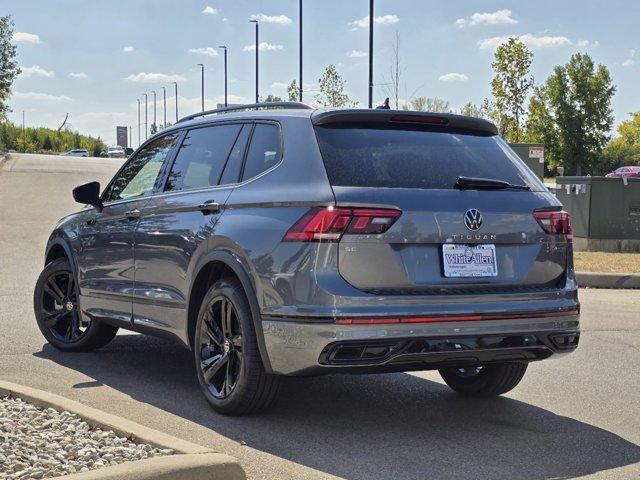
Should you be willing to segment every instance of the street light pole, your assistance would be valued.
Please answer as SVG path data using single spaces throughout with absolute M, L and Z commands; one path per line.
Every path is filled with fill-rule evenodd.
M 156 91 L 152 91 L 153 95 L 153 124 L 152 124 L 155 130 L 154 134 L 156 132 L 157 132 L 156 110 Z
M 143 93 L 143 94 L 145 98 L 145 141 L 148 137 L 148 98 L 147 93 Z
M 370 0 L 369 29 L 369 74 L 368 97 L 368 106 L 371 110 L 373 103 L 373 36 L 374 14 L 374 0 Z
M 303 9 L 302 0 L 299 0 L 299 101 L 302 102 L 303 100 L 303 84 L 302 86 L 303 78 Z
M 166 127 L 166 89 L 164 86 L 160 88 L 164 89 L 163 90 L 163 129 L 167 128 Z
M 201 103 L 203 113 L 205 109 L 204 106 L 204 101 L 205 103 L 204 96 L 204 64 L 196 64 L 201 67 Z
M 224 104 L 226 108 L 228 105 L 228 96 L 227 87 L 228 83 L 227 70 L 227 47 L 225 46 L 219 46 L 219 48 L 224 50 Z
M 171 82 L 174 84 L 175 88 L 175 121 L 178 122 L 178 87 L 177 82 Z
M 251 23 L 255 23 L 255 103 L 259 103 L 259 25 L 258 20 L 250 20 Z
M 138 113 L 138 148 L 141 144 L 141 118 L 140 103 L 140 99 L 137 99 Z

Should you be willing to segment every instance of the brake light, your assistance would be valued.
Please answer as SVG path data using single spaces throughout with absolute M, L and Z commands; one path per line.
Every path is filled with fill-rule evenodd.
M 392 209 L 339 208 L 331 207 L 317 207 L 310 210 L 290 228 L 284 237 L 282 241 L 300 241 L 304 242 L 321 241 L 334 242 L 340 240 L 343 234 L 380 234 L 386 232 L 393 224 L 401 214 L 401 211 Z
M 431 116 L 421 115 L 399 114 L 401 115 L 395 115 L 390 118 L 390 122 L 415 123 L 445 126 L 449 124 L 449 119 L 445 117 Z
M 566 235 L 568 241 L 572 241 L 573 237 L 572 232 L 571 221 L 569 213 L 565 211 L 534 211 L 533 214 L 534 217 L 542 228 L 547 234 L 562 234 Z

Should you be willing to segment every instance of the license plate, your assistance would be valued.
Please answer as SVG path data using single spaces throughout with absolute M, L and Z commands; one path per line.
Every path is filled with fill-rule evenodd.
M 442 244 L 444 273 L 445 277 L 492 277 L 497 276 L 497 269 L 495 249 L 495 245 L 491 244 L 468 245 L 456 244 Z

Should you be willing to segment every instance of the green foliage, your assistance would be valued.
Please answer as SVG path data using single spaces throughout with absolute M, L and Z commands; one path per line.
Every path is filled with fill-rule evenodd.
M 6 120 L 6 115 L 10 110 L 6 102 L 11 94 L 11 86 L 15 77 L 21 73 L 21 71 L 15 59 L 17 47 L 11 43 L 13 34 L 13 21 L 9 15 L 0 17 L 0 122 Z
M 340 108 L 357 106 L 357 102 L 352 101 L 344 91 L 346 83 L 338 72 L 333 64 L 329 64 L 326 68 L 321 78 L 318 80 L 320 93 L 315 96 L 315 100 L 324 107 L 333 107 Z
M 601 173 L 606 173 L 615 169 L 621 166 L 636 165 L 640 165 L 640 112 L 630 113 L 631 119 L 623 121 L 617 128 L 618 136 L 610 141 L 603 149 L 601 160 L 599 164 Z
M 605 173 L 608 168 L 607 163 L 603 163 L 602 150 L 608 140 L 608 135 L 613 123 L 611 100 L 615 90 L 608 69 L 603 65 L 596 66 L 588 54 L 574 54 L 566 65 L 556 67 L 543 86 L 536 89 L 529 103 L 529 117 L 526 125 L 527 141 L 543 141 L 546 145 L 546 156 L 549 160 L 550 169 L 562 165 L 565 169 L 565 174 L 583 174 L 583 167 L 586 173 L 595 175 Z
M 154 123 L 153 122 L 150 126 L 150 135 L 152 135 L 158 132 L 158 126 Z
M 469 102 L 463 106 L 460 111 L 461 116 L 462 115 L 479 118 L 482 117 L 481 108 L 471 102 Z
M 61 131 L 45 128 L 26 128 L 23 135 L 21 126 L 6 122 L 0 124 L 0 150 L 14 150 L 19 152 L 40 153 L 62 153 L 69 150 L 77 148 L 84 148 L 94 155 L 99 155 L 100 152 L 106 149 L 106 146 L 101 139 L 79 134 L 78 132 Z
M 288 98 L 289 101 L 298 101 L 300 92 L 300 88 L 297 84 L 297 80 L 296 82 L 295 78 L 287 88 Z
M 496 50 L 492 64 L 495 74 L 491 82 L 494 105 L 494 109 L 491 115 L 497 125 L 501 135 L 509 141 L 516 142 L 523 141 L 523 121 L 525 113 L 525 102 L 529 92 L 533 85 L 533 78 L 529 73 L 533 57 L 532 53 L 518 38 L 510 37 L 507 42 L 499 46 Z
M 451 113 L 450 102 L 439 98 L 438 98 L 416 97 L 407 104 L 402 105 L 402 110 L 421 111 L 439 113 Z
M 275 96 L 271 94 L 270 94 L 263 100 L 262 101 L 263 103 L 267 103 L 282 102 L 283 101 L 281 97 Z

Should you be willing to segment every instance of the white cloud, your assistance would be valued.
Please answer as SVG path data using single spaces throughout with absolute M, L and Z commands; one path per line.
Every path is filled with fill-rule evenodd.
M 202 47 L 200 48 L 192 48 L 187 51 L 190 53 L 195 53 L 195 54 L 207 56 L 214 57 L 218 56 L 218 51 L 212 47 Z
M 518 37 L 524 44 L 531 48 L 554 48 L 572 45 L 571 40 L 564 36 L 537 36 L 530 34 L 525 34 Z M 509 37 L 505 36 L 496 36 L 478 41 L 478 45 L 480 49 L 488 49 L 492 50 L 496 48 L 500 45 L 507 42 Z
M 515 24 L 519 22 L 512 17 L 512 12 L 507 9 L 503 9 L 490 13 L 481 13 L 477 12 L 472 14 L 468 19 L 460 18 L 455 23 L 460 27 L 472 26 L 484 24 L 486 25 L 509 24 Z
M 37 44 L 42 43 L 40 39 L 39 35 L 25 32 L 14 32 L 13 37 L 13 41 L 16 42 Z
M 382 16 L 374 17 L 374 24 L 384 25 L 395 24 L 399 22 L 399 19 L 397 15 L 386 15 Z M 353 21 L 348 24 L 354 30 L 361 28 L 369 28 L 369 16 L 366 16 L 360 19 Z
M 150 73 L 141 72 L 135 75 L 133 74 L 123 79 L 130 82 L 139 83 L 166 83 L 184 81 L 187 79 L 184 76 L 176 74 Z
M 576 45 L 581 48 L 594 48 L 600 46 L 599 41 L 591 41 L 584 39 L 577 41 Z
M 87 78 L 87 74 L 83 72 L 79 72 L 75 73 L 74 72 L 70 72 L 69 75 L 70 77 L 75 78 L 82 79 Z
M 281 51 L 284 49 L 283 45 L 274 44 L 270 44 L 266 42 L 261 42 L 259 45 L 259 51 Z M 250 44 L 252 45 L 247 45 L 243 47 L 243 51 L 255 51 L 255 44 Z
M 34 66 L 28 67 L 20 66 L 22 71 L 21 75 L 25 77 L 42 77 L 51 78 L 55 76 L 55 73 L 52 71 L 48 71 L 41 67 L 37 65 L 32 65 Z
M 217 9 L 210 6 L 206 6 L 202 11 L 201 13 L 204 14 L 213 15 L 217 15 L 218 11 Z
M 73 99 L 67 96 L 63 95 L 54 95 L 45 93 L 37 92 L 19 92 L 15 91 L 17 92 L 13 92 L 12 97 L 18 100 L 47 101 L 72 101 Z
M 630 51 L 629 58 L 625 60 L 622 64 L 623 67 L 629 67 L 634 66 L 636 62 L 634 58 L 636 54 L 636 50 L 632 49 Z
M 468 81 L 469 77 L 467 75 L 459 73 L 452 72 L 443 75 L 439 77 L 440 81 L 453 83 L 460 82 L 464 82 Z
M 225 17 L 221 20 L 224 22 L 228 22 L 228 18 L 226 17 Z
M 352 50 L 348 52 L 347 51 L 347 56 L 351 57 L 352 58 L 360 58 L 367 57 L 368 55 L 368 53 L 363 51 L 356 50 Z
M 124 46 L 122 50 L 125 53 L 130 53 L 134 51 L 134 47 L 132 46 Z
M 285 82 L 274 82 L 271 84 L 271 88 L 278 89 L 286 89 L 288 88 L 290 84 Z
M 271 16 L 263 14 L 255 14 L 250 16 L 250 20 L 257 20 L 263 23 L 270 23 L 284 25 L 288 25 L 292 23 L 292 19 L 284 15 L 275 15 Z

